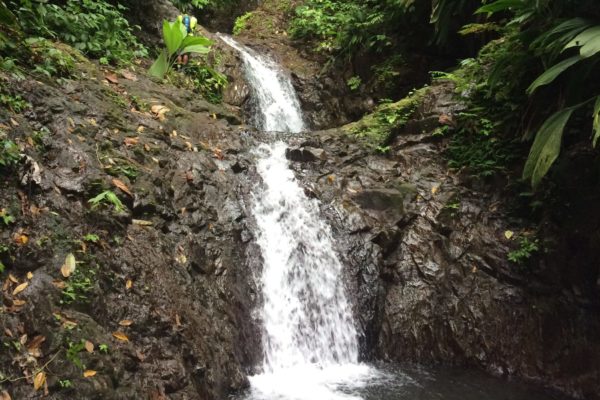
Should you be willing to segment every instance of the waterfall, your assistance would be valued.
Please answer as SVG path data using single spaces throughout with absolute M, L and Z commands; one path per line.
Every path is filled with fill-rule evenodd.
M 294 399 L 319 400 L 350 399 L 360 398 L 344 394 L 343 388 L 355 386 L 369 374 L 369 368 L 358 363 L 357 331 L 354 325 L 350 306 L 346 297 L 342 277 L 342 265 L 334 250 L 330 229 L 319 214 L 319 201 L 307 197 L 289 167 L 285 154 L 286 145 L 283 141 L 260 144 L 257 150 L 257 170 L 262 180 L 253 191 L 253 214 L 257 224 L 257 242 L 260 247 L 264 261 L 260 285 L 262 290 L 263 303 L 262 310 L 264 356 L 261 374 L 251 377 L 252 390 L 249 399 L 282 400 Z M 255 120 L 257 127 L 265 131 L 296 133 L 305 129 L 300 104 L 289 77 L 270 59 L 222 35 L 222 39 L 242 55 L 247 80 L 252 88 L 252 94 L 257 105 Z

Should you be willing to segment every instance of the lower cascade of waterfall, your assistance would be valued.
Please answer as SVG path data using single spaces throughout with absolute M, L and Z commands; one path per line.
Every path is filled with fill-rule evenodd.
M 262 253 L 263 267 L 259 284 L 262 291 L 263 304 L 260 313 L 262 324 L 263 363 L 260 374 L 249 377 L 251 388 L 240 400 L 479 400 L 522 400 L 545 399 L 549 397 L 476 373 L 446 369 L 433 371 L 409 365 L 401 367 L 385 365 L 374 367 L 359 363 L 357 333 L 343 281 L 343 267 L 335 252 L 330 229 L 319 214 L 319 201 L 307 197 L 289 167 L 285 154 L 287 146 L 283 141 L 260 144 L 255 150 L 257 171 L 261 178 L 254 189 L 252 211 L 257 224 L 256 237 Z M 267 132 L 297 133 L 306 130 L 300 104 L 289 77 L 281 71 L 273 61 L 238 43 L 228 36 L 220 35 L 221 39 L 239 52 L 243 60 L 247 80 L 251 87 L 257 114 L 251 119 L 257 128 Z

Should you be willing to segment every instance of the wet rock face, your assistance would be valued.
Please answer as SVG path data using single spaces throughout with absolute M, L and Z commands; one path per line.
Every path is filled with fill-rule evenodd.
M 24 343 L 0 353 L 1 377 L 21 378 L 46 364 L 48 390 L 53 399 L 221 399 L 247 386 L 247 374 L 260 358 L 260 336 L 256 322 L 250 317 L 257 300 L 247 253 L 253 251 L 246 207 L 252 161 L 246 150 L 254 147 L 254 138 L 239 128 L 239 116 L 226 109 L 206 103 L 195 94 L 156 84 L 140 75 L 135 82 L 119 76 L 118 84 L 107 83 L 102 72 L 93 68 L 93 79 L 75 80 L 62 87 L 31 80 L 22 83 L 32 108 L 19 116 L 0 109 L 0 123 L 9 128 L 7 134 L 26 155 L 13 169 L 1 171 L 0 204 L 16 220 L 0 231 L 2 247 L 0 259 L 17 284 L 9 279 L 3 282 L 3 303 L 0 318 L 2 342 Z M 1 384 L 16 399 L 37 399 L 31 380 L 20 379 L 9 385 Z M 150 105 L 161 104 L 169 109 L 163 121 L 147 110 L 131 110 L 130 95 Z M 94 208 L 88 200 L 109 189 L 123 204 L 124 212 L 115 212 L 112 204 L 103 202 Z M 60 271 L 69 252 L 77 258 L 77 272 L 66 279 Z M 45 338 L 32 357 L 27 348 L 37 335 Z M 93 379 L 83 378 L 83 368 L 97 372 Z M 87 340 L 95 345 L 92 353 L 79 346 Z M 16 286 L 27 281 L 26 289 L 14 295 Z M 129 340 L 118 339 L 115 332 L 122 332 Z
M 516 376 L 586 399 L 600 399 L 600 321 L 595 310 L 582 307 L 562 294 L 561 286 L 543 279 L 532 278 L 527 271 L 508 261 L 509 242 L 503 234 L 516 223 L 500 205 L 507 203 L 498 192 L 471 190 L 461 176 L 448 171 L 441 154 L 445 142 L 414 126 L 428 127 L 432 119 L 452 113 L 451 87 L 442 85 L 431 89 L 418 113 L 417 121 L 410 123 L 394 139 L 386 156 L 376 155 L 356 142 L 342 129 L 318 132 L 295 139 L 290 147 L 299 151 L 307 146 L 322 149 L 329 157 L 307 163 L 304 159 L 290 158 L 299 178 L 311 193 L 321 199 L 323 211 L 332 225 L 339 252 L 347 265 L 348 290 L 355 304 L 357 321 L 364 335 L 361 340 L 364 357 L 398 361 L 435 362 L 475 366 L 499 375 Z

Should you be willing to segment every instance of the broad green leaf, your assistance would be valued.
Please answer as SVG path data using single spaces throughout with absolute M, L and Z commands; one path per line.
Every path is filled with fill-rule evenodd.
M 173 22 L 164 21 L 163 26 L 163 38 L 168 52 L 168 56 L 170 57 L 177 52 L 181 45 L 185 37 L 185 28 L 179 21 Z M 183 27 L 183 32 L 181 28 L 181 27 Z
M 15 26 L 16 24 L 16 18 L 14 14 L 8 9 L 4 3 L 5 2 L 0 2 L 0 24 L 1 24 L 9 26 Z
M 182 49 L 181 52 L 182 54 L 191 53 L 207 54 L 210 50 L 208 47 L 201 45 L 191 45 Z
M 164 78 L 165 74 L 168 72 L 169 66 L 166 53 L 163 49 L 157 59 L 154 63 L 149 70 L 149 74 L 160 79 Z
M 577 55 L 562 61 L 547 70 L 534 81 L 529 87 L 526 91 L 530 94 L 538 88 L 538 87 L 546 85 L 554 81 L 559 75 L 582 59 L 580 55 Z
M 498 0 L 490 4 L 485 5 L 481 7 L 475 12 L 476 14 L 487 13 L 495 13 L 501 11 L 505 11 L 512 8 L 521 8 L 524 6 L 524 2 L 521 0 Z
M 547 119 L 537 133 L 525 166 L 522 178 L 531 180 L 532 187 L 537 187 L 552 165 L 560 153 L 563 133 L 566 125 L 576 107 L 571 107 L 558 111 Z
M 600 138 L 600 95 L 596 100 L 593 113 L 593 127 L 594 131 L 593 144 L 594 148 L 596 146 L 598 141 Z
M 207 38 L 202 36 L 187 36 L 183 41 L 181 45 L 182 49 L 183 48 L 193 45 L 211 46 L 214 42 Z
M 580 53 L 582 57 L 587 58 L 591 57 L 595 55 L 600 52 L 600 31 L 599 31 L 596 36 L 591 39 L 580 49 Z
M 566 45 L 564 49 L 568 49 L 574 47 L 582 47 L 586 45 L 590 40 L 597 38 L 600 33 L 600 25 L 595 26 L 585 30 L 579 34 Z

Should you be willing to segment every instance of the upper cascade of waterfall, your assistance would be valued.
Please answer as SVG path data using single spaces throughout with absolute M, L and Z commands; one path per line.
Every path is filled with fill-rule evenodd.
M 306 129 L 302 114 L 299 100 L 292 84 L 290 76 L 284 73 L 280 67 L 272 60 L 237 42 L 227 35 L 218 34 L 221 39 L 240 53 L 244 62 L 246 77 L 253 93 L 253 98 L 257 103 L 257 111 L 254 117 L 257 128 L 268 132 L 284 132 L 297 133 Z

